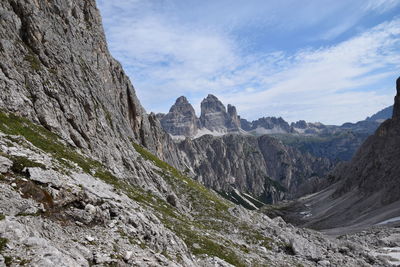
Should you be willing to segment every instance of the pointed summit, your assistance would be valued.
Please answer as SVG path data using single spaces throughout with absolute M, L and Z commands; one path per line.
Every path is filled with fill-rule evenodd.
M 180 97 L 176 99 L 175 105 L 180 104 L 189 104 L 189 103 L 186 97 L 184 96 L 180 96 Z
M 211 131 L 223 132 L 227 131 L 225 126 L 228 119 L 228 115 L 226 111 L 226 107 L 223 104 L 218 98 L 211 94 L 209 94 L 201 103 L 201 114 L 200 119 L 201 125 Z
M 193 136 L 197 133 L 199 124 L 199 120 L 196 116 L 195 111 L 191 104 L 188 101 L 186 97 L 182 96 L 176 100 L 175 104 L 171 107 L 169 111 L 161 120 L 162 127 L 169 133 L 176 136 Z
M 396 82 L 396 86 L 397 94 L 395 97 L 395 103 L 393 109 L 393 119 L 399 119 L 400 117 L 400 77 L 399 77 Z

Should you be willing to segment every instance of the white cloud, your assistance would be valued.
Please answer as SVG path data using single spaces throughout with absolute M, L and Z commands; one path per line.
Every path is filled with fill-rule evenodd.
M 400 42 L 400 20 L 394 20 L 380 25 L 344 42 L 326 47 L 304 49 L 293 53 L 281 51 L 269 52 L 247 53 L 241 40 L 220 26 L 216 26 L 193 23 L 186 24 L 177 19 L 171 19 L 153 9 L 161 8 L 150 4 L 150 1 L 131 1 L 125 0 L 117 2 L 104 0 L 100 2 L 105 20 L 110 49 L 115 57 L 122 61 L 135 86 L 140 99 L 149 110 L 158 112 L 167 111 L 177 97 L 186 94 L 198 110 L 200 100 L 209 93 L 216 94 L 220 99 L 237 106 L 239 114 L 246 118 L 253 119 L 263 116 L 282 116 L 290 121 L 302 119 L 327 123 L 339 123 L 359 120 L 392 103 L 394 90 L 386 81 L 395 77 L 400 65 L 400 58 L 398 49 Z M 369 10 L 395 7 L 394 1 L 369 1 L 364 7 Z M 327 33 L 326 39 L 345 31 L 349 26 L 339 26 L 337 30 Z M 148 15 L 141 13 L 142 10 L 148 11 Z M 115 14 L 115 8 L 121 11 Z M 244 13 L 253 12 L 244 9 Z
M 370 1 L 366 1 L 364 8 L 365 10 L 369 10 L 376 11 L 380 13 L 383 13 L 400 5 L 400 1 L 396 0 L 368 0 Z

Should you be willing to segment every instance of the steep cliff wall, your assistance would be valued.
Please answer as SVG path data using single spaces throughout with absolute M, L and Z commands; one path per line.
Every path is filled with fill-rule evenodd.
M 316 158 L 307 153 L 301 153 L 296 149 L 284 145 L 277 139 L 267 136 L 256 137 L 247 135 L 230 134 L 219 137 L 214 137 L 209 134 L 193 140 L 187 139 L 178 144 L 183 153 L 183 157 L 188 167 L 192 169 L 193 176 L 205 185 L 218 191 L 229 191 L 233 188 L 251 195 L 265 202 L 275 202 L 285 199 L 289 199 L 307 192 L 308 183 L 321 178 L 333 168 L 333 164 L 328 159 Z
M 118 62 L 111 57 L 108 51 L 99 13 L 94 1 L 80 1 L 76 0 L 60 1 L 21 1 L 11 0 L 0 2 L 0 18 L 2 25 L 0 29 L 0 86 L 2 91 L 0 95 L 0 108 L 19 114 L 32 120 L 57 133 L 69 144 L 79 148 L 113 167 L 115 172 L 128 174 L 127 169 L 136 170 L 135 166 L 129 158 L 132 158 L 131 140 L 140 143 L 163 159 L 178 167 L 179 162 L 169 137 L 163 132 L 154 116 L 148 116 L 135 95 L 135 90 Z

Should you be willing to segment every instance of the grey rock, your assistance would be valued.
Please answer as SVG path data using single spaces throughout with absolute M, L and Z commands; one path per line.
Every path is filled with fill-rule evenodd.
M 203 127 L 211 131 L 219 132 L 223 133 L 227 131 L 226 126 L 228 119 L 228 115 L 226 111 L 226 108 L 218 98 L 213 95 L 209 94 L 201 103 L 201 113 L 200 120 L 202 127 Z
M 395 119 L 399 119 L 400 117 L 400 77 L 399 77 L 396 82 L 396 89 L 397 93 L 395 97 L 395 101 L 393 109 L 393 114 L 392 118 Z
M 177 167 L 184 167 L 185 162 L 172 140 L 162 129 L 155 114 L 147 114 L 135 96 L 134 89 L 121 67 L 108 53 L 99 13 L 93 0 L 38 1 L 6 0 L 0 2 L 1 17 L 0 28 L 0 108 L 35 122 L 35 126 L 24 120 L 24 125 L 32 130 L 32 135 L 41 140 L 43 134 L 49 137 L 45 141 L 59 149 L 54 150 L 24 140 L 6 141 L 5 132 L 0 135 L 1 153 L 22 156 L 45 165 L 48 171 L 30 169 L 31 179 L 10 171 L 10 180 L 0 181 L 0 213 L 7 216 L 0 223 L 0 236 L 8 241 L 1 254 L 30 262 L 29 266 L 88 266 L 92 264 L 127 266 L 202 266 L 202 261 L 229 266 L 224 260 L 208 254 L 207 242 L 230 254 L 231 259 L 215 250 L 209 254 L 219 253 L 227 261 L 238 261 L 246 265 L 259 264 L 282 265 L 291 266 L 300 263 L 306 266 L 316 264 L 308 258 L 311 248 L 295 256 L 285 253 L 281 242 L 292 239 L 303 238 L 332 257 L 331 265 L 362 266 L 368 259 L 363 254 L 346 256 L 329 252 L 331 247 L 329 239 L 313 231 L 280 225 L 261 214 L 243 209 L 232 209 L 233 216 L 228 210 L 232 205 L 213 192 L 190 180 L 135 145 L 139 144 L 160 158 Z M 194 256 L 191 237 L 195 237 L 204 254 Z M 176 208 L 168 204 L 164 198 L 173 194 L 179 202 Z M 261 241 L 269 242 L 271 250 L 260 250 Z M 123 259 L 126 251 L 134 252 L 126 264 Z M 221 114 L 207 117 L 209 122 L 218 121 Z M 74 163 L 61 160 L 59 154 L 69 157 Z M 56 135 L 51 135 L 39 124 Z M 249 250 L 243 252 L 242 245 Z
M 284 145 L 278 140 L 268 136 L 255 137 L 251 136 L 233 134 L 216 137 L 208 135 L 192 140 L 187 139 L 179 143 L 179 147 L 183 154 L 186 164 L 192 168 L 192 172 L 195 178 L 206 186 L 218 191 L 230 192 L 233 187 L 242 192 L 248 192 L 256 198 L 267 203 L 274 203 L 285 198 L 289 199 L 314 190 L 310 184 L 313 179 L 318 179 L 322 177 L 333 168 L 333 164 L 327 159 L 316 158 L 308 154 L 304 154 L 293 148 Z
M 241 128 L 240 121 L 236 109 L 236 107 L 229 104 L 228 103 L 227 109 L 228 117 L 227 126 L 228 132 L 239 132 Z
M 7 173 L 11 168 L 13 164 L 13 162 L 7 158 L 2 156 L 0 156 L 0 173 Z
M 160 121 L 163 129 L 172 135 L 179 136 L 185 136 L 190 137 L 196 135 L 199 127 L 199 120 L 196 116 L 195 111 L 191 104 L 187 100 L 185 96 L 180 96 L 176 101 L 169 111 Z
M 61 185 L 65 183 L 67 180 L 64 176 L 57 172 L 53 170 L 47 170 L 37 167 L 33 167 L 35 168 L 28 168 L 29 179 L 33 181 L 38 182 L 44 184 L 52 185 L 57 187 L 61 187 Z
M 330 266 L 331 265 L 329 261 L 327 260 L 320 260 L 322 261 L 318 261 L 318 265 L 323 266 Z
M 318 248 L 312 243 L 305 239 L 300 237 L 296 237 L 295 239 L 291 239 L 290 241 L 290 245 L 292 248 L 295 255 L 299 255 L 304 256 L 311 259 L 316 260 L 320 259 L 322 255 Z

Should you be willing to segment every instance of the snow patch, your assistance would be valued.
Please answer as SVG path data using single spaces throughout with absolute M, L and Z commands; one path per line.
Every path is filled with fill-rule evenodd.
M 394 222 L 400 221 L 400 217 L 393 217 L 395 218 L 388 219 L 384 221 L 378 223 L 375 225 L 381 225 L 388 224 Z

